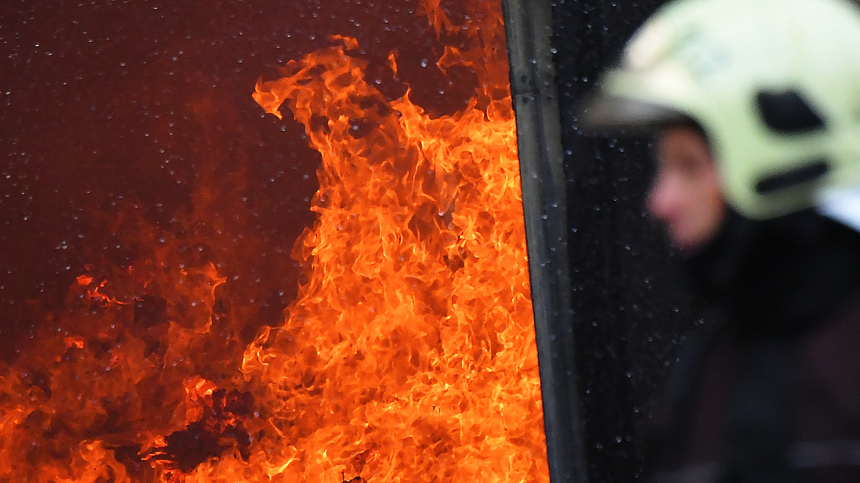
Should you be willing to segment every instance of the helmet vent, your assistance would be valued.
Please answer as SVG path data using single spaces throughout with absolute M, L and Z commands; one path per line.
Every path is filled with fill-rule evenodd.
M 759 180 L 756 185 L 756 190 L 759 194 L 766 195 L 777 191 L 813 181 L 818 179 L 825 175 L 829 170 L 829 164 L 826 160 L 820 159 L 806 164 L 800 167 L 773 175 L 765 177 Z
M 771 92 L 759 91 L 756 96 L 757 105 L 763 119 L 767 126 L 780 133 L 790 134 L 820 129 L 826 125 L 823 120 L 797 91 L 793 90 L 780 92 Z

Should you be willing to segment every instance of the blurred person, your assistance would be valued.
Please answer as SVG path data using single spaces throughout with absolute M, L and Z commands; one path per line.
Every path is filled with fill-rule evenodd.
M 583 129 L 608 133 L 653 135 L 657 168 L 647 200 L 647 211 L 665 226 L 668 237 L 681 256 L 695 292 L 707 301 L 706 329 L 685 347 L 662 416 L 655 418 L 654 442 L 649 445 L 647 481 L 677 482 L 860 482 L 860 155 L 860 10 L 846 0 L 676 0 L 659 9 L 637 32 L 624 49 L 620 64 L 606 73 L 579 116 Z

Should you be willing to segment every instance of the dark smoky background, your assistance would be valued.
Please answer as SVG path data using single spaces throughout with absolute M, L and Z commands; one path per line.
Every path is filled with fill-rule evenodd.
M 295 296 L 302 270 L 289 256 L 294 241 L 315 219 L 308 206 L 318 186 L 315 174 L 320 155 L 307 146 L 302 129 L 286 111 L 284 122 L 264 113 L 251 97 L 257 78 L 275 79 L 286 62 L 335 43 L 331 35 L 355 36 L 360 46 L 354 54 L 368 61 L 367 80 L 390 98 L 400 97 L 411 87 L 411 99 L 436 117 L 462 109 L 476 88 L 476 76 L 467 68 L 440 70 L 436 64 L 446 44 L 459 46 L 467 37 L 436 32 L 418 0 L 232 1 L 52 1 L 8 0 L 0 8 L 0 250 L 0 359 L 10 362 L 39 344 L 34 338 L 40 325 L 51 323 L 79 274 L 103 275 L 138 263 L 168 246 L 172 254 L 158 254 L 163 263 L 214 264 L 229 283 L 220 288 L 222 297 L 251 314 L 243 336 L 249 341 L 261 326 L 280 323 L 284 308 Z M 469 21 L 461 2 L 447 1 L 440 4 L 455 26 Z M 387 59 L 395 51 L 398 73 L 393 72 Z

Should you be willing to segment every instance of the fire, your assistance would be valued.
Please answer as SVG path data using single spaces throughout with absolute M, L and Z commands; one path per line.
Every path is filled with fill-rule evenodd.
M 314 204 L 319 219 L 294 252 L 312 268 L 309 280 L 277 332 L 263 335 L 247 354 L 243 370 L 249 378 L 269 384 L 271 423 L 285 439 L 277 470 L 297 479 L 342 472 L 390 481 L 433 480 L 540 481 L 543 455 L 538 381 L 529 295 L 513 117 L 509 96 L 493 97 L 506 83 L 502 68 L 485 69 L 485 109 L 479 109 L 477 95 L 466 110 L 454 116 L 431 119 L 407 97 L 390 103 L 363 80 L 364 63 L 348 54 L 359 47 L 354 39 L 336 38 L 341 44 L 287 65 L 284 79 L 258 84 L 255 99 L 269 112 L 280 117 L 279 106 L 284 102 L 306 128 L 311 144 L 322 153 L 321 187 Z M 449 48 L 440 63 L 475 62 L 476 55 Z M 502 61 L 481 51 L 486 62 Z
M 334 36 L 333 46 L 288 63 L 280 80 L 257 83 L 254 99 L 268 112 L 280 117 L 282 103 L 305 128 L 310 144 L 322 154 L 318 191 L 311 206 L 318 219 L 293 246 L 293 256 L 304 264 L 307 276 L 280 326 L 263 328 L 247 348 L 236 343 L 246 320 L 224 300 L 224 261 L 205 256 L 182 259 L 194 230 L 167 239 L 154 227 L 137 230 L 141 245 L 153 247 L 126 269 L 92 267 L 71 285 L 65 313 L 56 314 L 58 331 L 43 330 L 40 351 L 0 370 L 0 476 L 21 481 L 155 481 L 170 482 L 317 481 L 329 482 L 484 481 L 499 482 L 548 481 L 513 115 L 499 6 L 470 5 L 470 29 L 458 28 L 432 0 L 423 5 L 438 34 L 475 35 L 465 48 L 447 47 L 438 65 L 443 69 L 461 65 L 474 69 L 482 86 L 465 108 L 454 115 L 433 118 L 406 96 L 391 101 L 367 82 L 356 39 Z M 396 73 L 398 56 L 391 54 L 390 69 Z M 213 193 L 200 192 L 201 207 Z

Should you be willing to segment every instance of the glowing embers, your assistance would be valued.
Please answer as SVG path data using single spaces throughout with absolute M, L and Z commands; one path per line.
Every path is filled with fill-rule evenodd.
M 151 461 L 169 471 L 189 472 L 208 459 L 218 457 L 231 450 L 236 450 L 245 462 L 250 457 L 250 436 L 246 428 L 246 423 L 253 415 L 254 399 L 250 393 L 233 390 L 228 394 L 223 388 L 214 392 L 209 387 L 203 397 L 207 403 L 201 408 L 199 418 L 189 415 L 188 420 L 193 421 L 184 428 L 158 440 L 155 446 L 146 452 L 142 460 Z M 203 379 L 200 383 L 208 383 Z
M 209 330 L 221 317 L 215 292 L 225 281 L 210 263 L 182 267 L 154 254 L 149 264 L 99 272 L 92 266 L 92 272 L 78 277 L 70 289 L 64 310 L 38 329 L 39 350 L 24 352 L 13 366 L 4 368 L 0 397 L 4 417 L 0 425 L 0 475 L 22 481 L 169 481 L 177 470 L 194 467 L 198 462 L 223 453 L 196 451 L 183 443 L 182 453 L 173 450 L 177 445 L 166 444 L 195 429 L 200 420 L 209 434 L 219 433 L 219 450 L 242 453 L 241 419 L 246 415 L 224 390 L 212 392 L 215 384 L 196 385 L 202 374 L 228 382 L 239 373 L 224 366 L 234 366 L 242 351 L 229 348 L 236 343 L 217 335 L 231 330 L 220 321 L 220 331 Z M 153 465 L 164 458 L 147 458 L 164 445 L 171 464 Z M 219 411 L 210 401 L 222 394 L 226 402 Z M 231 418 L 209 423 L 229 411 Z M 176 253 L 172 243 L 162 254 Z M 250 406 L 246 395 L 241 397 L 243 407 Z M 235 442 L 220 442 L 233 433 Z M 196 388 L 193 396 L 186 386 Z

